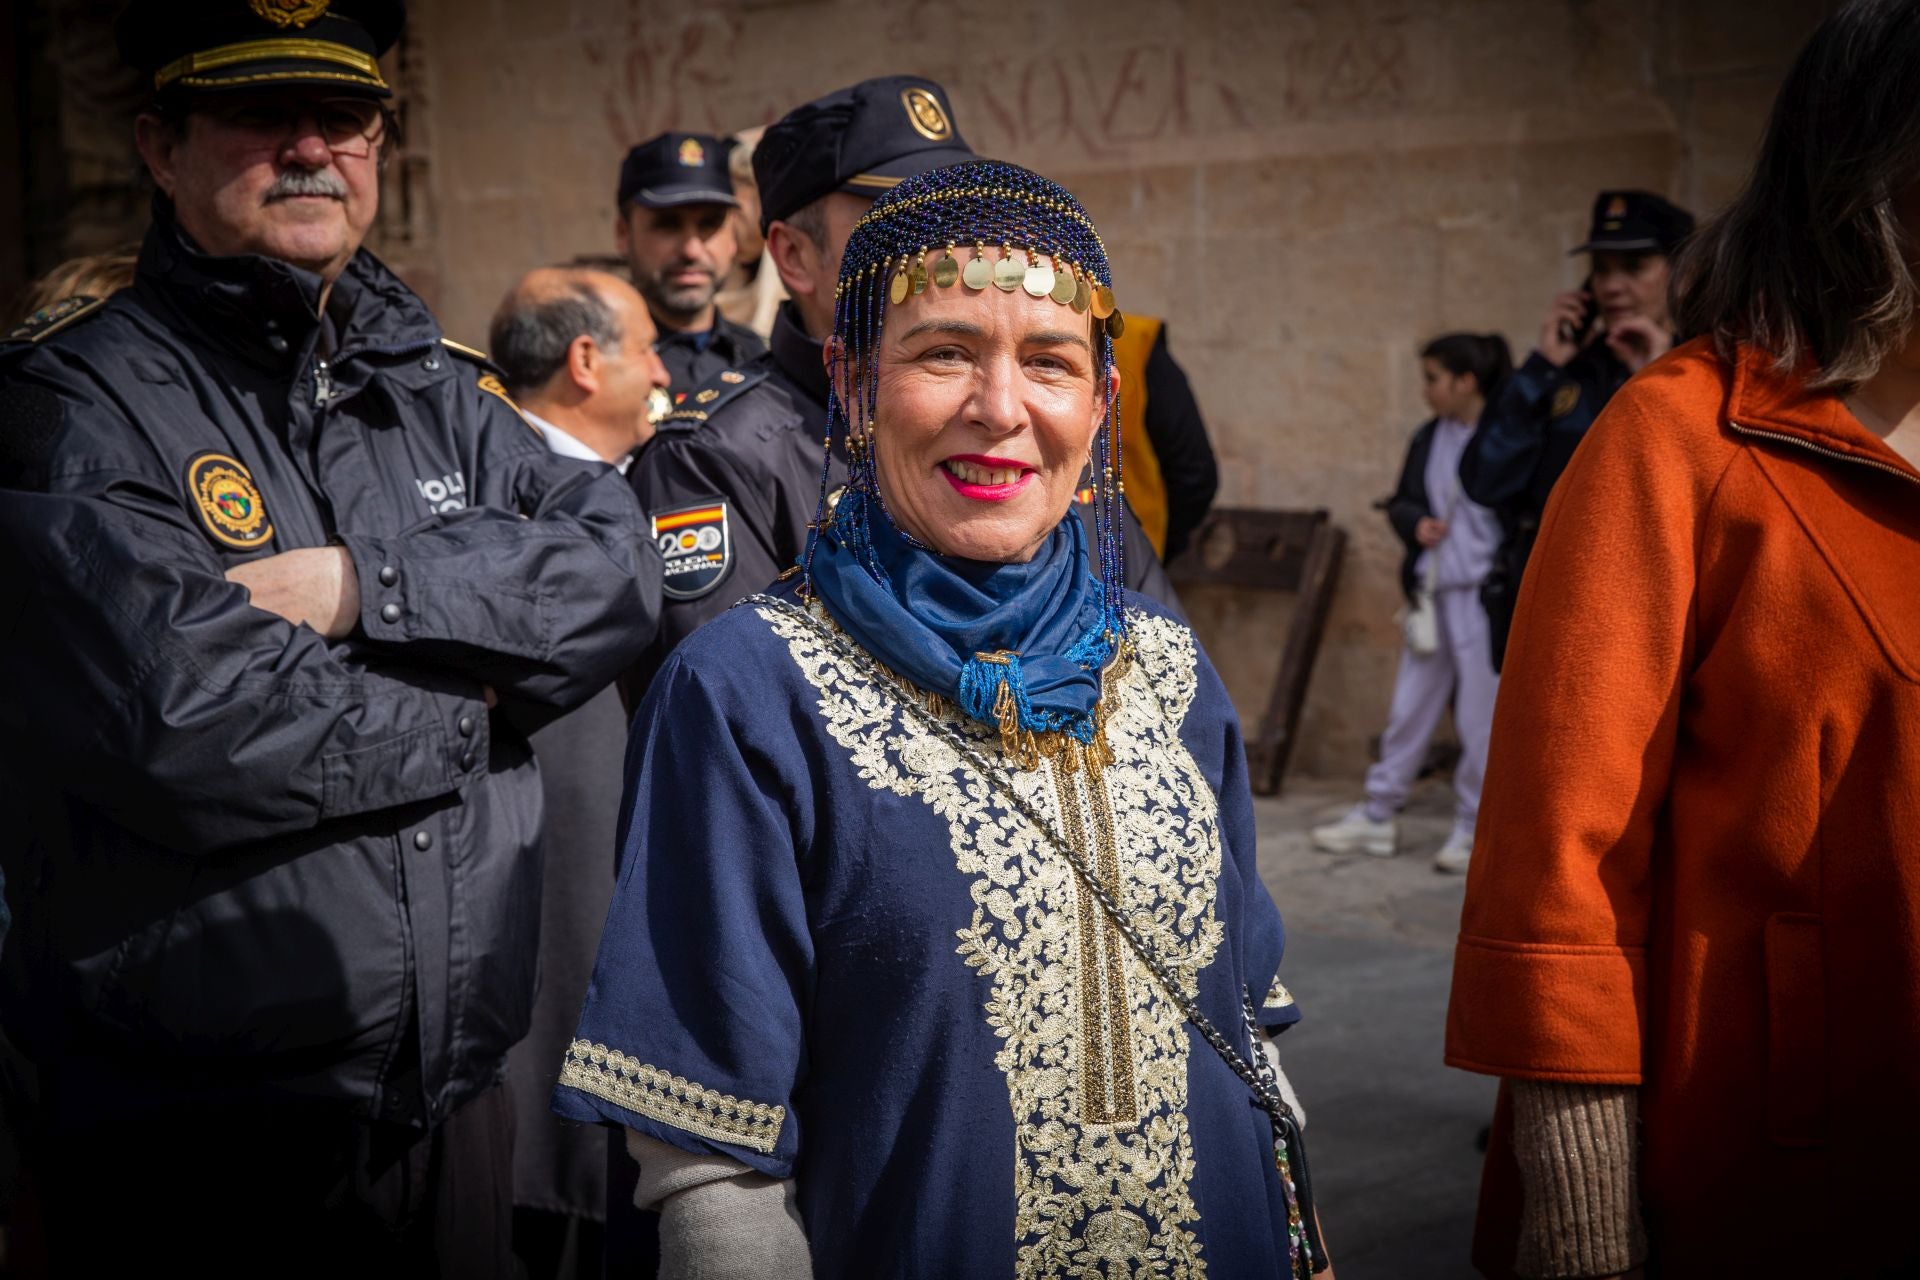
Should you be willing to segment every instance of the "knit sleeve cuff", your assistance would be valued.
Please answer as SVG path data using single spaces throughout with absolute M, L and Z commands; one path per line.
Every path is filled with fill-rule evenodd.
M 1617 1275 L 1643 1263 L 1647 1256 L 1646 1234 L 1640 1210 L 1637 1180 L 1638 1089 L 1630 1086 L 1569 1084 L 1558 1082 L 1514 1079 L 1507 1082 L 1514 1118 L 1513 1146 L 1523 1186 L 1524 1206 L 1515 1270 L 1522 1276 L 1540 1280 Z

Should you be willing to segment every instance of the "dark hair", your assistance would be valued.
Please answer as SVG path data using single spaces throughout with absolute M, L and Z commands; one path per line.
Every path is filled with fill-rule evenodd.
M 1482 396 L 1491 399 L 1513 369 L 1510 347 L 1504 337 L 1496 333 L 1480 334 L 1456 332 L 1430 340 L 1420 351 L 1421 358 L 1434 360 L 1454 376 L 1473 375 Z
M 1920 176 L 1920 5 L 1908 0 L 1850 0 L 1823 22 L 1800 53 L 1780 90 L 1752 173 L 1740 195 L 1683 249 L 1674 272 L 1673 311 L 1681 337 L 1710 335 L 1724 359 L 1743 341 L 1771 353 L 1783 370 L 1815 363 L 1814 386 L 1847 389 L 1873 376 L 1908 333 L 1920 294 L 1909 258 L 1913 242 L 1900 223 L 1896 202 Z
M 604 350 L 616 352 L 624 336 L 613 311 L 595 289 L 584 283 L 572 282 L 566 290 L 529 303 L 512 296 L 491 323 L 489 339 L 491 359 L 502 368 L 504 386 L 517 397 L 543 387 L 566 362 L 568 350 L 576 339 L 585 334 Z

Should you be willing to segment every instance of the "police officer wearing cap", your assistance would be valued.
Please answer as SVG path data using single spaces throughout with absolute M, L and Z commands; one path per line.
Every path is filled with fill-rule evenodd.
M 1573 253 L 1590 255 L 1590 274 L 1581 288 L 1556 295 L 1543 324 L 1538 345 L 1487 407 L 1460 463 L 1461 488 L 1471 500 L 1498 511 L 1506 535 L 1481 593 L 1491 622 L 1494 667 L 1501 667 L 1519 585 L 1550 493 L 1594 419 L 1627 380 L 1671 348 L 1675 337 L 1667 303 L 1671 257 L 1694 226 L 1693 215 L 1653 193 L 1627 190 L 1601 192 L 1595 202 L 1590 235 Z
M 3 857 L 17 920 L 3 959 L 5 1031 L 40 1068 L 44 1136 L 35 1165 L 53 1274 L 105 1276 L 165 1263 L 192 1274 L 510 1276 L 512 1116 L 504 1059 L 529 1026 L 540 910 L 542 791 L 527 735 L 606 686 L 652 629 L 660 566 L 626 483 L 613 468 L 554 456 L 513 405 L 485 357 L 447 340 L 422 302 L 360 244 L 376 212 L 379 165 L 392 141 L 378 56 L 399 36 L 405 9 L 393 0 L 134 0 L 116 27 L 121 50 L 154 90 L 135 137 L 157 192 L 134 283 L 104 303 L 83 300 L 39 315 L 0 348 L 0 608 L 10 649 L 0 674 L 0 791 L 22 799 Z
M 847 236 L 874 198 L 909 176 L 976 158 L 958 131 L 943 88 L 912 75 L 866 80 L 795 109 L 766 130 L 753 155 L 768 254 L 791 296 L 776 316 L 768 354 L 742 367 L 725 369 L 681 399 L 629 473 L 666 561 L 661 629 L 643 659 L 623 684 L 634 702 L 673 646 L 703 623 L 797 564 L 815 510 L 824 460 L 838 485 L 843 463 L 822 453 L 829 389 L 822 344 L 832 328 L 836 277 Z M 1144 533 L 1129 515 L 1125 527 L 1128 586 L 1178 609 L 1173 591 Z M 1091 530 L 1092 505 L 1079 507 Z
M 660 335 L 655 347 L 671 377 L 669 392 L 677 400 L 724 369 L 737 368 L 767 350 L 756 333 L 721 316 L 714 299 L 733 267 L 737 248 L 728 213 L 737 206 L 729 162 L 729 142 L 711 135 L 667 132 L 632 148 L 620 169 L 615 235 L 617 251 L 628 261 L 633 282 L 643 296 Z

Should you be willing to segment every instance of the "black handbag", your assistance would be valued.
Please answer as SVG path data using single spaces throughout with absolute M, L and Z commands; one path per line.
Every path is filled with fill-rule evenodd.
M 1250 1091 L 1272 1123 L 1275 1162 L 1285 1194 L 1289 1220 L 1290 1272 L 1299 1280 L 1330 1266 L 1319 1232 L 1310 1170 L 1299 1118 L 1282 1096 L 1270 1064 L 1256 1049 L 1253 1055 L 1259 1066 L 1250 1065 L 1181 988 L 1168 966 L 1161 962 L 1085 859 L 1057 830 L 1045 814 L 1021 797 L 1001 767 L 944 719 L 929 710 L 913 688 L 852 642 L 845 634 L 791 601 L 758 594 L 742 603 L 770 605 L 797 619 L 876 684 L 898 688 L 907 693 L 899 702 L 920 723 L 942 737 L 970 767 L 999 791 L 1004 801 L 1065 859 L 1081 883 L 1185 1018 Z M 1250 992 L 1242 988 L 1243 1013 L 1251 1044 L 1258 1033 Z

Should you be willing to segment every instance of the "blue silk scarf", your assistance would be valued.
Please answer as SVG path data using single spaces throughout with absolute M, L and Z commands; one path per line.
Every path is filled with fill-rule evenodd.
M 1027 734 L 1063 733 L 1085 744 L 1094 741 L 1101 670 L 1113 656 L 1115 639 L 1104 627 L 1103 588 L 1091 572 L 1082 522 L 1069 512 L 1027 563 L 989 563 L 944 556 L 909 542 L 880 511 L 873 511 L 869 520 L 848 522 L 871 530 L 864 557 L 829 526 L 821 532 L 811 563 L 811 581 L 836 622 L 868 653 L 921 688 L 950 698 L 972 718 L 1008 732 L 1010 718 Z M 834 524 L 855 514 L 849 504 L 878 506 L 860 490 L 848 489 L 841 497 Z

